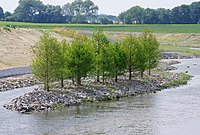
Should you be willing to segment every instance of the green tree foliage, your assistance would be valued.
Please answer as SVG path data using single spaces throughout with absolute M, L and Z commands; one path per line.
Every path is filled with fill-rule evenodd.
M 41 22 L 44 22 L 49 23 L 47 22 L 56 23 L 61 23 L 65 21 L 65 19 L 62 14 L 62 8 L 59 6 L 46 5 L 44 9 L 44 13 L 43 11 L 37 20 Z M 40 20 L 41 19 L 43 20 Z
M 149 9 L 151 8 L 144 9 L 138 6 L 135 6 L 131 8 L 124 12 L 120 13 L 118 17 L 121 22 L 126 24 L 135 23 L 142 24 L 140 23 L 151 24 L 171 24 L 169 23 L 178 24 L 186 24 L 193 23 L 195 24 L 200 23 L 200 14 L 199 16 L 200 8 L 200 2 L 194 2 L 190 5 L 183 5 L 175 7 L 172 10 L 168 9 L 161 8 L 155 9 Z
M 122 45 L 125 49 L 127 57 L 127 65 L 129 73 L 129 79 L 130 81 L 132 77 L 132 73 L 135 68 L 135 56 L 136 52 L 135 45 L 136 47 L 139 43 L 138 39 L 135 37 L 131 35 L 130 35 L 123 40 L 122 41 L 121 45 L 122 43 Z
M 2 8 L 0 6 L 0 20 L 4 19 L 4 12 Z
M 100 48 L 99 63 L 99 68 L 100 74 L 102 77 L 103 84 L 105 84 L 105 79 L 109 77 L 112 77 L 114 73 L 114 68 L 113 70 L 114 64 L 114 59 L 113 54 L 114 54 L 113 50 L 112 45 L 108 44 L 106 44 Z
M 147 30 L 139 37 L 135 37 L 132 35 L 127 36 L 120 44 L 118 43 L 111 44 L 107 39 L 101 28 L 93 33 L 93 40 L 87 37 L 82 35 L 77 35 L 70 45 L 66 41 L 58 42 L 57 39 L 47 34 L 41 37 L 40 41 L 35 44 L 32 49 L 35 56 L 32 65 L 32 71 L 36 78 L 40 81 L 44 83 L 45 90 L 49 91 L 49 86 L 51 82 L 57 81 L 61 81 L 61 87 L 64 87 L 64 83 L 63 83 L 65 79 L 76 79 L 77 85 L 80 86 L 81 84 L 81 80 L 83 77 L 87 77 L 95 72 L 97 78 L 98 83 L 101 76 L 104 85 L 107 78 L 115 77 L 115 81 L 118 82 L 118 76 L 123 75 L 128 67 L 129 75 L 129 80 L 131 80 L 133 70 L 134 71 L 141 71 L 141 77 L 143 77 L 143 73 L 148 69 L 150 74 L 151 69 L 157 67 L 159 60 L 159 44 L 155 37 L 151 32 Z
M 74 16 L 74 10 L 72 6 L 71 7 L 71 3 L 69 3 L 65 4 L 62 8 L 62 15 L 64 16 L 65 20 L 65 22 L 71 23 L 72 19 Z
M 132 76 L 132 72 L 137 70 L 141 72 L 141 77 L 143 77 L 143 75 L 144 71 L 148 69 L 150 76 L 151 70 L 152 69 L 154 68 L 158 65 L 160 53 L 159 55 L 159 43 L 156 39 L 154 35 L 149 31 L 147 30 L 138 38 L 131 35 L 130 35 L 123 40 L 122 41 L 122 45 L 125 50 L 127 59 L 127 66 L 129 73 L 129 80 L 131 80 Z
M 110 43 L 109 42 L 105 34 L 104 34 L 102 29 L 101 28 L 97 28 L 97 30 L 93 33 L 92 38 L 94 51 L 95 55 L 96 62 L 95 66 L 96 64 L 96 68 L 95 72 L 97 77 L 97 82 L 100 82 L 100 77 L 99 79 L 100 73 L 100 58 L 101 48 L 106 46 Z
M 135 6 L 129 9 L 125 12 L 122 12 L 121 15 L 120 13 L 118 18 L 120 19 L 120 21 L 128 24 L 135 23 L 142 24 L 143 22 L 144 17 L 145 13 L 145 9 L 140 7 L 141 6 Z
M 8 17 L 12 16 L 12 14 L 10 12 L 6 11 L 4 15 L 5 19 Z
M 144 23 L 147 24 L 154 24 L 158 23 L 159 13 L 157 12 L 158 11 L 153 9 L 147 8 L 145 11 Z
M 67 67 L 69 71 L 70 71 L 72 76 L 76 78 L 77 85 L 81 85 L 81 78 L 87 76 L 89 72 L 91 72 L 94 66 L 95 59 L 94 56 L 92 45 L 92 43 L 90 39 L 84 36 L 79 35 L 72 43 L 68 48 L 67 51 Z
M 131 8 L 127 11 L 130 13 L 132 20 L 132 22 L 135 22 L 141 24 L 143 23 L 145 9 L 139 6 L 135 6 Z
M 119 81 L 118 80 L 118 76 L 123 74 L 124 73 L 127 66 L 127 56 L 125 48 L 118 43 L 114 43 L 113 45 L 112 43 L 112 47 L 113 53 L 112 54 L 114 65 L 113 63 L 113 67 L 112 69 L 114 70 L 115 82 Z
M 113 24 L 113 21 L 109 20 L 108 17 L 102 17 L 104 18 L 99 18 L 98 20 L 100 24 Z
M 70 3 L 66 3 L 63 7 L 50 5 L 44 5 L 41 0 L 19 0 L 19 6 L 15 9 L 13 14 L 8 16 L 4 17 L 3 10 L 4 9 L 0 8 L 0 19 L 5 19 L 7 21 L 35 22 L 38 23 L 101 23 L 103 24 L 112 23 L 112 21 L 117 21 L 114 19 L 110 19 L 108 16 L 98 19 L 98 13 L 99 7 L 90 0 L 75 0 Z M 132 7 L 126 11 L 119 14 L 118 19 L 123 23 L 130 24 L 134 23 L 143 24 L 143 23 L 148 24 L 169 24 L 173 23 L 173 24 L 177 23 L 182 24 L 191 23 L 195 24 L 200 23 L 200 14 L 199 16 L 200 8 L 200 2 L 194 2 L 189 5 L 183 5 L 175 7 L 171 10 L 172 9 L 157 8 L 159 9 L 151 9 L 149 8 L 145 9 L 139 6 Z
M 200 2 L 193 2 L 190 6 L 190 11 L 192 23 L 196 24 L 194 23 L 200 23 L 200 13 L 199 15 L 200 11 Z
M 146 55 L 147 62 L 146 64 L 147 68 L 149 71 L 149 76 L 151 73 L 151 69 L 155 68 L 155 66 L 156 68 L 159 62 L 159 55 L 160 57 L 159 48 L 159 43 L 156 39 L 152 32 L 147 30 L 145 30 L 142 35 L 140 41 L 142 45 L 143 43 Z
M 135 62 L 136 68 L 139 72 L 140 70 L 141 76 L 141 78 L 143 78 L 143 74 L 144 72 L 147 68 L 147 55 L 145 49 L 145 45 L 141 42 L 139 42 L 139 44 L 135 46 L 136 52 L 138 53 L 135 53 Z
M 84 1 L 80 0 L 76 0 L 71 3 L 68 3 L 63 6 L 63 14 L 67 19 L 69 22 L 74 23 L 87 23 L 87 20 L 91 22 L 95 22 L 94 21 L 97 15 L 98 10 L 99 10 L 98 6 L 94 4 L 91 0 L 86 0 Z
M 19 2 L 19 6 L 15 9 L 13 15 L 16 21 L 29 22 L 37 22 L 37 18 L 41 18 L 39 16 L 41 15 L 43 10 L 44 10 L 45 6 L 43 4 L 40 0 L 20 0 Z
M 70 76 L 71 78 L 70 73 L 67 67 L 67 46 L 69 46 L 66 41 L 61 41 L 63 42 L 59 43 L 58 48 L 59 46 L 59 51 L 57 53 L 58 56 L 56 61 L 57 61 L 58 68 L 57 68 L 56 73 L 56 77 L 57 79 L 55 80 L 60 80 L 62 89 L 64 86 L 64 80 L 70 78 Z
M 131 20 L 131 16 L 130 18 L 129 15 L 127 12 L 123 12 L 119 14 L 118 17 L 121 22 L 125 24 L 132 24 Z
M 46 23 L 66 23 L 64 22 L 71 23 L 82 23 L 95 22 L 95 21 L 99 8 L 90 0 L 81 1 L 83 0 L 76 0 L 71 3 L 69 3 L 65 4 L 62 8 L 59 6 L 48 5 L 44 5 L 41 0 L 20 0 L 19 2 L 19 6 L 15 9 L 13 14 L 5 19 L 8 21 L 14 21 L 27 22 Z M 0 18 L 1 16 L 1 11 L 0 13 Z
M 172 9 L 172 22 L 178 24 L 185 24 L 192 23 L 191 17 L 190 14 L 190 6 L 188 5 L 182 5 L 177 7 L 176 7 Z
M 157 9 L 158 17 L 158 22 L 155 23 L 163 24 L 167 24 L 171 23 L 171 10 L 163 8 L 159 8 Z
M 40 38 L 40 41 L 35 44 L 32 49 L 33 49 L 34 59 L 32 63 L 32 71 L 36 78 L 40 81 L 44 83 L 44 86 L 45 90 L 49 91 L 49 86 L 50 82 L 52 82 L 56 80 L 57 76 L 57 70 L 59 66 L 58 63 L 59 44 L 56 38 L 54 38 L 47 34 L 46 34 Z

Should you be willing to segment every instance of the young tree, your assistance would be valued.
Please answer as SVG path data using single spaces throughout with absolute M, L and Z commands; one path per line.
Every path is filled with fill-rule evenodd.
M 54 38 L 47 34 L 44 34 L 40 39 L 40 41 L 35 44 L 32 49 L 33 51 L 34 56 L 35 56 L 33 61 L 32 64 L 32 71 L 36 78 L 40 81 L 44 83 L 44 89 L 48 91 L 49 91 L 49 83 L 55 80 L 57 73 L 56 71 L 59 65 L 58 64 L 58 55 L 59 51 L 58 42 L 56 38 Z
M 123 48 L 125 48 L 126 53 L 127 57 L 127 65 L 129 73 L 129 80 L 133 79 L 132 78 L 132 72 L 135 68 L 135 56 L 136 52 L 135 45 L 136 47 L 139 43 L 138 39 L 137 38 L 132 36 L 133 35 L 130 35 L 124 39 L 121 44 L 122 44 Z
M 141 78 L 143 78 L 143 74 L 144 72 L 147 68 L 147 57 L 144 44 L 141 42 L 139 44 L 135 46 L 136 52 L 138 53 L 135 53 L 135 61 L 136 69 L 140 71 L 141 75 Z
M 159 62 L 159 55 L 160 57 L 159 48 L 159 43 L 156 39 L 152 32 L 147 30 L 145 30 L 142 35 L 141 38 L 141 42 L 144 46 L 145 51 L 147 59 L 147 67 L 149 75 L 151 74 L 151 69 L 155 68 L 155 66 L 156 68 Z
M 67 55 L 67 66 L 68 70 L 72 73 L 70 74 L 75 77 L 78 86 L 81 85 L 81 79 L 82 77 L 86 77 L 89 72 L 91 72 L 94 66 L 94 64 L 95 60 L 93 51 L 92 44 L 91 40 L 85 36 L 79 35 L 77 37 L 68 48 Z
M 62 89 L 64 86 L 64 79 L 66 79 L 70 77 L 69 75 L 71 74 L 69 72 L 66 65 L 67 59 L 66 57 L 67 53 L 67 47 L 68 45 L 66 41 L 61 41 L 63 42 L 59 43 L 59 49 L 57 61 L 59 63 L 57 63 L 59 66 L 57 70 L 57 74 L 56 76 L 57 80 L 60 80 L 61 84 Z
M 97 80 L 97 82 L 100 82 L 100 76 L 99 78 L 100 74 L 100 57 L 99 59 L 100 55 L 100 52 L 101 48 L 108 45 L 109 43 L 108 39 L 107 39 L 105 34 L 104 34 L 102 29 L 100 28 L 98 28 L 93 34 L 92 38 L 93 42 L 93 46 L 95 54 L 96 64 L 95 63 L 96 67 L 96 71 L 95 69 Z
M 104 85 L 106 77 L 108 77 L 113 76 L 114 72 L 114 59 L 113 54 L 114 54 L 112 46 L 109 43 L 108 45 L 102 46 L 100 50 L 100 54 L 98 58 L 99 58 L 99 73 L 101 74 L 98 74 L 102 76 L 103 84 Z
M 113 55 L 114 65 L 113 67 L 115 79 L 115 82 L 119 81 L 118 80 L 118 75 L 120 75 L 124 73 L 127 66 L 127 57 L 126 53 L 125 48 L 120 45 L 118 44 L 120 43 L 114 43 L 113 45 L 112 43 Z

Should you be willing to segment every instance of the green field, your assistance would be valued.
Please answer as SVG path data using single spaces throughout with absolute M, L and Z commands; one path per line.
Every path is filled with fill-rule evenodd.
M 151 29 L 153 32 L 158 33 L 200 33 L 200 24 L 148 24 L 150 25 L 142 24 L 124 25 L 117 24 L 109 25 L 104 25 L 96 24 L 98 25 L 90 24 L 45 24 L 29 23 L 11 22 L 0 22 L 0 27 L 12 26 L 18 28 L 22 28 L 39 29 L 43 29 L 62 28 L 66 28 L 76 30 L 89 30 L 93 31 L 94 30 L 98 27 L 100 26 L 105 30 L 103 31 L 108 31 L 127 32 L 141 32 L 145 29 Z

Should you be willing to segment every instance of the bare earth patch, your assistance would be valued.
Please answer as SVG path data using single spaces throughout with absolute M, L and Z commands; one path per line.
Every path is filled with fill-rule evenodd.
M 31 62 L 31 46 L 35 44 L 35 43 L 40 37 L 43 33 L 39 31 L 34 30 L 20 29 L 15 29 L 17 30 L 13 30 L 10 32 L 5 30 L 1 30 L 0 33 L 0 69 L 5 69 L 9 68 L 20 67 L 29 66 Z
M 31 46 L 35 44 L 43 34 L 43 31 L 39 30 L 27 29 L 12 29 L 11 31 L 7 31 L 2 29 L 0 29 L 0 70 L 5 69 L 11 68 L 22 67 L 30 66 L 31 62 Z M 58 39 L 59 40 L 68 39 L 70 38 L 60 36 L 60 35 L 51 32 L 50 34 Z
M 200 47 L 200 34 L 195 34 L 179 33 L 155 33 L 155 35 L 157 39 L 160 43 L 164 45 L 166 44 L 182 46 L 187 46 Z M 136 36 L 140 35 L 142 33 L 138 32 L 132 32 L 134 33 L 128 32 L 106 32 L 106 35 L 111 39 L 115 41 L 120 41 L 126 37 L 128 35 L 132 34 Z

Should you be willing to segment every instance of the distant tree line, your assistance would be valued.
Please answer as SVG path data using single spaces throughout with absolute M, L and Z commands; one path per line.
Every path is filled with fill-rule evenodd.
M 104 85 L 106 81 L 113 78 L 117 82 L 119 76 L 129 73 L 129 80 L 131 80 L 133 75 L 131 74 L 134 72 L 139 72 L 142 78 L 144 71 L 148 70 L 149 76 L 151 73 L 151 69 L 155 68 L 158 64 L 159 60 L 159 49 L 158 51 L 159 44 L 154 35 L 150 31 L 146 31 L 139 37 L 135 37 L 132 35 L 130 35 L 124 39 L 121 43 L 111 43 L 100 28 L 93 33 L 92 39 L 82 35 L 77 35 L 71 43 L 67 43 L 66 41 L 58 42 L 57 39 L 47 34 L 41 37 L 40 41 L 33 46 L 34 57 L 35 55 L 32 65 L 32 69 L 33 73 L 37 79 L 44 83 L 44 88 L 48 91 L 51 83 L 55 81 L 60 81 L 61 87 L 65 86 L 64 85 L 63 80 L 70 79 L 78 85 L 81 85 L 82 78 L 87 77 L 91 77 L 96 78 L 96 82 L 102 82 Z
M 62 6 L 45 5 L 39 0 L 19 0 L 19 6 L 15 9 L 13 15 L 9 12 L 4 12 L 0 6 L 0 20 L 10 21 L 23 22 L 46 23 L 91 23 L 110 24 L 114 23 L 135 24 L 133 23 L 142 24 L 195 24 L 200 23 L 200 2 L 194 2 L 189 5 L 183 5 L 175 7 L 172 9 L 159 8 L 157 9 L 146 8 L 146 9 L 139 6 L 135 6 L 131 8 L 124 12 L 120 13 L 118 17 L 109 15 L 98 15 L 99 7 L 90 0 L 75 0 L 71 3 L 67 3 L 61 7 Z
M 71 3 L 66 3 L 63 7 L 50 5 L 49 4 L 45 5 L 39 0 L 20 0 L 19 2 L 19 6 L 15 9 L 13 14 L 6 12 L 4 15 L 2 7 L 1 9 L 0 7 L 0 19 L 7 21 L 25 22 L 44 23 L 87 23 L 89 22 L 93 23 L 98 13 L 99 8 L 90 0 L 86 0 L 84 1 L 80 0 L 76 0 Z
M 124 12 L 120 13 L 118 17 L 121 22 L 127 24 L 131 24 L 135 23 L 140 24 L 195 24 L 200 23 L 200 2 L 193 2 L 192 4 L 188 5 L 184 5 L 178 6 L 172 9 L 173 10 L 163 8 L 153 9 L 147 8 L 145 9 L 139 6 L 135 6 Z

